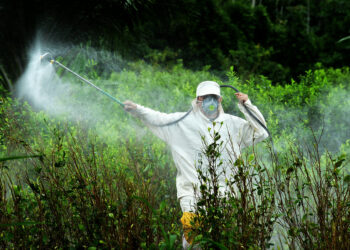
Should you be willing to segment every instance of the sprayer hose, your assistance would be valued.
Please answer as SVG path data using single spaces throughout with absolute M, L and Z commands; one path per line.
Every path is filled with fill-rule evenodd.
M 269 136 L 271 136 L 269 131 L 265 125 L 248 109 L 244 103 L 243 104 L 242 102 L 243 106 L 247 112 L 255 121 L 259 123 L 259 125 L 265 129 Z M 226 87 L 234 89 L 236 92 L 236 93 L 240 91 L 236 88 L 230 85 L 220 85 L 221 89 L 222 87 Z
M 186 115 L 184 115 L 178 119 L 168 123 L 159 125 L 157 124 L 151 124 L 154 126 L 158 127 L 162 127 L 169 126 L 175 124 L 179 122 L 185 118 L 190 114 L 193 109 L 192 107 L 184 114 Z
M 275 150 L 273 139 L 268 129 L 253 113 L 248 109 L 244 103 L 243 104 L 242 102 L 243 106 L 249 115 L 262 127 L 263 127 L 268 134 L 271 142 L 271 144 L 276 162 L 278 162 L 278 158 L 276 148 Z M 223 87 L 227 87 L 233 89 L 237 92 L 239 92 L 240 91 L 236 88 L 230 85 L 220 85 L 221 89 Z

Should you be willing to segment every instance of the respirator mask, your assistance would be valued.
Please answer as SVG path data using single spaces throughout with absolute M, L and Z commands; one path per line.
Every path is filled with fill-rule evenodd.
M 217 114 L 218 109 L 219 105 L 218 97 L 215 95 L 208 95 L 210 96 L 206 96 L 202 102 L 202 109 L 205 114 L 209 117 L 212 117 Z

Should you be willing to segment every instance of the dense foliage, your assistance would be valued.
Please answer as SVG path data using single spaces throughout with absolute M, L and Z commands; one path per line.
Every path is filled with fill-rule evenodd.
M 58 68 L 57 73 L 64 82 L 46 83 L 52 87 L 56 84 L 64 86 L 63 92 L 55 91 L 55 95 L 67 111 L 56 115 L 46 106 L 32 106 L 5 93 L 1 99 L 0 120 L 1 159 L 0 166 L 0 246 L 6 248 L 121 248 L 170 249 L 181 248 L 182 227 L 179 221 L 181 213 L 176 197 L 175 179 L 176 171 L 166 145 L 155 137 L 136 120 L 107 98 Z M 200 205 L 202 209 L 195 244 L 200 244 L 204 248 L 216 247 L 233 249 L 238 247 L 267 248 L 271 243 L 282 246 L 310 248 L 345 249 L 349 247 L 350 222 L 349 151 L 349 88 L 350 72 L 348 68 L 310 70 L 297 82 L 293 81 L 285 86 L 274 86 L 271 81 L 262 76 L 253 76 L 245 81 L 240 80 L 233 68 L 227 73 L 228 83 L 247 93 L 265 116 L 279 155 L 278 161 L 272 160 L 268 141 L 246 151 L 240 159 L 232 164 L 236 174 L 228 181 L 239 188 L 223 200 L 211 194 L 210 188 L 215 189 L 215 178 L 199 172 L 204 185 L 201 190 L 206 198 Z M 99 86 L 121 99 L 128 99 L 164 112 L 186 111 L 195 93 L 195 88 L 200 81 L 210 79 L 222 82 L 207 70 L 193 71 L 184 68 L 181 60 L 166 69 L 158 66 L 151 66 L 141 61 L 126 63 L 112 55 L 87 49 L 78 49 L 67 58 L 57 58 L 63 63 L 92 80 Z M 239 115 L 231 90 L 223 90 L 224 110 Z M 221 157 L 213 144 L 203 149 L 209 157 Z M 87 107 L 81 113 L 72 113 L 77 106 Z M 212 130 L 214 138 L 220 134 Z M 116 65 L 125 65 L 117 70 Z M 329 145 L 332 152 L 326 151 Z

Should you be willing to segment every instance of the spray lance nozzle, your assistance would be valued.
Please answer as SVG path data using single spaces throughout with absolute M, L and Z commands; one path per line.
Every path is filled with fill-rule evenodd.
M 102 93 L 107 96 L 111 99 L 116 102 L 123 107 L 124 107 L 124 104 L 116 98 L 106 92 L 94 84 L 90 81 L 81 76 L 75 72 L 59 62 L 55 60 L 49 52 L 47 52 L 40 56 L 40 60 L 42 61 L 45 59 L 49 59 L 49 61 L 51 64 L 55 64 L 54 63 L 65 70 L 66 70 L 71 73 L 84 82 L 88 84 L 96 89 Z
M 44 53 L 44 54 L 40 56 L 40 60 L 43 61 L 45 59 L 49 60 L 50 63 L 53 64 L 55 60 L 54 60 L 52 55 L 48 52 Z

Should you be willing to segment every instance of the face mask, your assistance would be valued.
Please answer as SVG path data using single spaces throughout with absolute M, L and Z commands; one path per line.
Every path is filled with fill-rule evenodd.
M 209 116 L 212 116 L 216 114 L 218 110 L 218 105 L 219 105 L 217 97 L 212 95 L 205 98 L 202 103 L 202 108 L 205 113 Z

